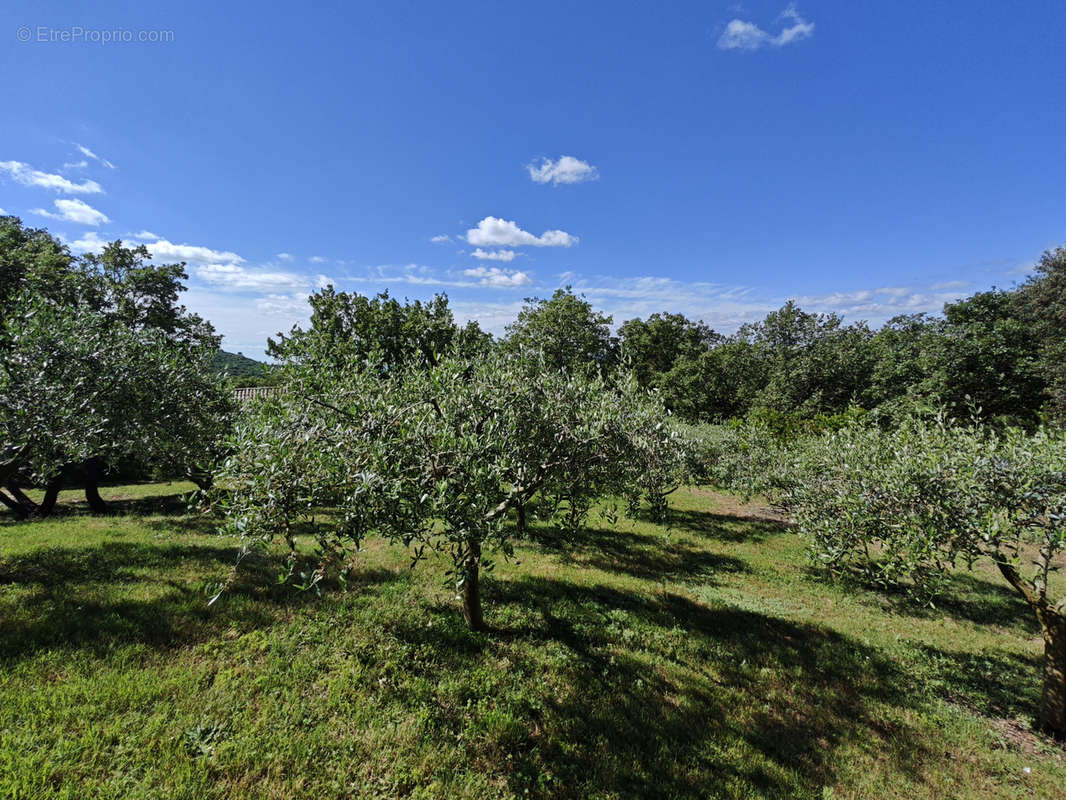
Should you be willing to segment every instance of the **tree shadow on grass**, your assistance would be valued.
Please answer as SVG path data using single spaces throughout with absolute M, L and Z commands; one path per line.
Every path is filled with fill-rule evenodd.
M 960 705 L 988 718 L 1032 718 L 1038 704 L 1040 691 L 1040 658 L 1001 651 L 979 653 L 945 650 L 920 644 L 916 647 L 917 657 L 912 669 L 928 693 L 943 700 Z
M 861 592 L 886 604 L 896 613 L 922 619 L 931 619 L 947 616 L 981 625 L 998 626 L 1026 636 L 1038 635 L 1041 629 L 1034 613 L 1015 591 L 1004 583 L 986 579 L 978 574 L 968 571 L 957 571 L 947 577 L 947 583 L 931 605 L 915 597 L 906 586 L 884 586 L 873 583 L 860 573 L 842 573 L 830 579 L 824 571 L 812 567 L 807 570 L 808 578 L 817 581 L 830 581 L 850 591 Z
M 191 493 L 187 491 L 176 491 L 166 494 L 160 494 L 134 498 L 116 499 L 107 500 L 108 511 L 106 515 L 94 515 L 84 499 L 65 500 L 56 504 L 52 512 L 46 517 L 35 517 L 21 521 L 6 509 L 0 510 L 0 521 L 10 524 L 31 525 L 36 521 L 88 516 L 186 516 L 190 514 L 189 501 Z
M 471 737 L 472 758 L 498 773 L 516 795 L 538 797 L 819 797 L 822 786 L 835 780 L 835 751 L 852 743 L 881 752 L 897 770 L 917 776 L 926 753 L 904 725 L 883 712 L 886 707 L 907 707 L 914 701 L 905 676 L 877 650 L 829 630 L 730 607 L 709 607 L 677 594 L 642 595 L 602 585 L 584 586 L 545 577 L 487 582 L 485 590 L 490 616 L 509 620 L 508 628 L 475 635 L 435 625 L 433 631 L 400 624 L 393 631 L 401 638 L 437 649 L 449 672 L 503 659 L 513 673 L 537 677 L 528 681 L 539 696 L 512 700 L 495 693 L 492 700 L 518 722 L 494 729 L 487 718 L 481 743 Z M 440 614 L 456 618 L 455 609 L 440 608 Z
M 1014 590 L 1005 583 L 988 580 L 972 572 L 960 572 L 952 575 L 944 596 L 937 600 L 937 609 L 959 619 L 965 619 L 980 625 L 992 625 L 1015 629 L 1028 635 L 1039 635 L 1040 629 L 1034 612 Z M 936 609 L 922 608 L 914 613 L 937 613 Z
M 217 604 L 208 606 L 209 599 L 231 573 L 238 551 L 233 547 L 168 544 L 158 545 L 109 542 L 87 548 L 47 548 L 0 562 L 0 586 L 22 590 L 0 595 L 0 660 L 18 659 L 42 649 L 76 649 L 101 654 L 117 645 L 142 643 L 161 648 L 177 647 L 209 639 L 233 625 L 257 627 L 271 624 L 283 610 L 319 600 L 313 592 L 302 592 L 276 581 L 286 562 L 281 555 L 247 557 Z M 348 587 L 381 585 L 399 577 L 395 572 L 369 569 L 348 579 Z
M 61 592 L 70 584 L 104 584 L 124 581 L 141 569 L 166 570 L 195 568 L 200 569 L 225 563 L 232 565 L 236 560 L 238 550 L 231 545 L 151 544 L 112 541 L 86 547 L 50 547 L 7 558 L 0 562 L 0 584 L 38 585 L 51 592 Z
M 550 529 L 536 532 L 534 540 L 542 551 L 560 554 L 565 558 L 573 558 L 584 566 L 657 582 L 667 581 L 685 583 L 698 582 L 704 584 L 713 583 L 715 574 L 724 572 L 737 573 L 747 570 L 747 564 L 740 559 L 710 552 L 687 543 L 683 538 L 668 533 L 657 535 L 606 528 L 586 527 L 575 533 L 561 533 Z
M 744 516 L 689 509 L 671 509 L 669 519 L 670 527 L 686 530 L 708 538 L 726 542 L 744 542 L 759 543 L 769 538 L 790 531 L 786 522 L 767 516 Z
M 179 516 L 190 515 L 189 502 L 191 495 L 190 491 L 171 494 L 108 501 L 111 514 L 118 515 L 157 516 Z

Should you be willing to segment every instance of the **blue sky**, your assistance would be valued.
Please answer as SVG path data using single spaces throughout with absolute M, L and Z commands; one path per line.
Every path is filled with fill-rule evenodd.
M 1066 61 L 1062 57 L 1066 4 L 1056 0 L 1023 2 L 757 2 L 741 3 L 417 3 L 335 4 L 63 3 L 9 4 L 0 15 L 0 59 L 5 111 L 0 129 L 0 208 L 56 232 L 78 250 L 115 238 L 146 243 L 160 261 L 187 260 L 190 276 L 187 305 L 215 322 L 229 349 L 261 356 L 266 336 L 306 317 L 305 295 L 327 280 L 342 289 L 420 298 L 446 290 L 459 319 L 475 318 L 498 333 L 527 298 L 570 282 L 619 321 L 661 310 L 682 312 L 728 332 L 795 297 L 806 307 L 878 322 L 903 311 L 937 311 L 945 300 L 1020 280 L 1042 249 L 1066 242 Z

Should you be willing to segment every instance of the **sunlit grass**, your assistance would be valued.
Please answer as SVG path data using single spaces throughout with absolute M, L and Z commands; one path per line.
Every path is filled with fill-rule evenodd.
M 678 492 L 671 527 L 624 519 L 611 526 L 594 514 L 587 532 L 568 545 L 544 527 L 519 549 L 517 563 L 500 562 L 484 586 L 489 634 L 467 632 L 437 562 L 410 569 L 405 551 L 371 541 L 348 588 L 315 596 L 275 585 L 278 560 L 261 559 L 212 607 L 206 602 L 235 559 L 235 542 L 214 535 L 211 520 L 186 515 L 172 497 L 193 487 L 174 484 L 105 489 L 122 514 L 98 519 L 75 512 L 50 521 L 0 524 L 0 796 L 24 798 L 403 797 L 1057 797 L 1066 783 L 1063 749 L 1028 731 L 1038 692 L 1039 636 L 1026 608 L 987 572 L 959 576 L 957 601 L 933 613 L 874 591 L 820 580 L 809 572 L 801 541 L 772 518 L 707 489 Z

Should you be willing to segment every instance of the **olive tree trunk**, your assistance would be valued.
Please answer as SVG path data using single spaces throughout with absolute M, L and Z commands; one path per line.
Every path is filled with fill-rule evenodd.
M 58 497 L 58 495 L 63 485 L 63 476 L 59 475 L 47 484 L 45 494 L 38 508 L 37 513 L 40 516 L 49 516 L 54 510 Z
M 50 515 L 54 509 L 59 492 L 62 486 L 62 477 L 58 476 L 47 484 L 44 497 L 39 504 L 26 495 L 14 480 L 8 481 L 5 487 L 10 497 L 0 494 L 0 501 L 11 508 L 22 519 L 33 517 L 45 517 Z
M 461 588 L 462 609 L 464 618 L 471 630 L 483 630 L 484 626 L 479 581 L 479 565 L 481 557 L 481 550 L 480 543 L 472 540 L 469 544 L 463 568 L 463 580 Z
M 0 503 L 9 508 L 19 520 L 28 518 L 28 513 L 24 507 L 15 499 L 9 496 L 0 488 Z
M 1046 609 L 1038 612 L 1045 644 L 1043 686 L 1038 715 L 1038 722 L 1041 729 L 1059 738 L 1066 738 L 1066 616 L 1051 609 Z
M 28 448 L 24 447 L 20 453 L 12 455 L 8 460 L 0 464 L 0 486 L 6 484 L 18 471 L 18 456 L 25 452 Z M 0 504 L 8 507 L 15 514 L 17 518 L 22 519 L 26 518 L 26 511 L 18 501 L 17 497 L 13 498 L 8 496 L 1 487 L 0 490 Z
M 1066 617 L 1061 606 L 1057 607 L 1048 602 L 1046 595 L 1046 585 L 1039 591 L 1022 579 L 1013 565 L 1003 560 L 997 560 L 997 566 L 1002 574 L 1034 611 L 1040 624 L 1045 644 L 1044 670 L 1041 701 L 1038 712 L 1038 727 L 1046 732 L 1059 738 L 1066 738 Z
M 38 505 L 25 494 L 14 480 L 8 482 L 6 488 L 13 498 L 24 507 L 29 514 L 37 513 Z
M 214 487 L 214 477 L 212 473 L 198 470 L 191 470 L 186 473 L 186 477 L 198 486 L 202 491 L 207 491 Z
M 99 494 L 98 488 L 103 469 L 103 466 L 99 459 L 94 458 L 85 462 L 85 482 L 84 491 L 86 500 L 93 514 L 109 514 L 109 507 Z

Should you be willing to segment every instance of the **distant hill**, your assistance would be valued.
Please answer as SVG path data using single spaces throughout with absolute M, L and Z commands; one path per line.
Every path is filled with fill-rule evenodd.
M 270 371 L 269 365 L 245 356 L 240 353 L 232 353 L 220 350 L 214 357 L 212 361 L 212 366 L 216 371 L 239 381 L 246 379 L 266 379 Z

